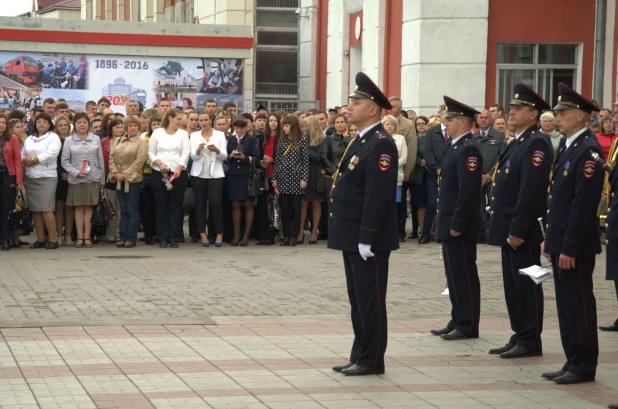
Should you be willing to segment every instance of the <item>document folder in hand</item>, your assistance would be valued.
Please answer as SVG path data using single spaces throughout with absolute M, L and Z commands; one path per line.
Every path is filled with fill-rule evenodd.
M 551 269 L 545 268 L 537 265 L 533 265 L 533 266 L 519 270 L 519 274 L 529 276 L 537 285 L 548 279 L 553 277 L 553 273 Z

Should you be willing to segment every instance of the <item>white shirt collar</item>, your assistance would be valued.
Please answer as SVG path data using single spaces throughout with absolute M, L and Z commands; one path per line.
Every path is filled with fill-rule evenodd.
M 454 139 L 452 139 L 451 144 L 454 145 L 463 137 L 470 133 L 471 132 L 466 132 L 468 133 L 465 133 L 458 137 Z
M 374 123 L 365 128 L 359 132 L 358 137 L 360 139 L 362 139 L 367 132 L 372 128 L 376 126 L 382 122 L 380 121 L 378 121 Z
M 441 123 L 441 125 L 440 123 L 442 133 L 444 133 L 444 132 L 446 128 L 446 127 L 445 125 Z
M 526 131 L 522 131 L 522 132 L 515 134 L 514 139 L 517 140 L 521 137 L 520 136 Z
M 568 149 L 576 138 L 588 129 L 586 128 L 584 128 L 582 129 L 572 136 L 566 139 L 566 145 L 565 149 Z

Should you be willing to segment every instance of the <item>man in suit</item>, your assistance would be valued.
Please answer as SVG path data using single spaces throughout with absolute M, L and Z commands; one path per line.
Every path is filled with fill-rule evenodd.
M 506 148 L 505 138 L 503 133 L 497 130 L 492 127 L 493 120 L 488 110 L 484 110 L 477 116 L 477 123 L 480 125 L 478 131 L 474 133 L 474 138 L 478 145 L 483 157 L 481 200 L 481 217 L 480 242 L 484 242 L 486 238 L 486 232 L 488 225 L 488 215 L 485 209 L 489 203 L 492 179 L 492 175 L 500 153 Z
M 540 245 L 543 240 L 543 234 L 538 219 L 545 216 L 547 208 L 547 194 L 551 167 L 552 147 L 541 135 L 537 125 L 540 113 L 551 108 L 537 93 L 522 83 L 516 83 L 514 88 L 509 117 L 516 131 L 514 139 L 500 156 L 491 193 L 491 214 L 487 243 L 501 248 L 504 289 L 507 308 L 513 334 L 504 347 L 491 349 L 489 354 L 500 354 L 500 358 L 516 358 L 542 355 L 541 335 L 543 322 L 544 302 L 542 284 L 536 284 L 528 277 L 520 274 L 518 270 L 540 264 Z
M 392 107 L 387 114 L 394 116 L 397 120 L 398 124 L 396 133 L 403 136 L 406 142 L 407 148 L 407 159 L 403 171 L 404 177 L 402 189 L 402 198 L 401 203 L 405 208 L 406 211 L 403 212 L 404 217 L 399 221 L 398 230 L 400 242 L 405 242 L 406 233 L 405 232 L 405 227 L 407 216 L 407 211 L 406 194 L 410 186 L 410 176 L 416 164 L 416 160 L 418 144 L 417 135 L 415 125 L 412 121 L 402 115 L 402 102 L 400 98 L 394 96 L 389 98 Z
M 479 207 L 483 160 L 481 153 L 471 134 L 472 123 L 477 110 L 444 95 L 447 110 L 444 116 L 450 140 L 442 161 L 440 176 L 440 186 L 436 225 L 436 238 L 442 240 L 443 256 L 450 300 L 452 305 L 451 319 L 444 329 L 430 331 L 445 340 L 456 340 L 479 337 L 480 304 L 480 284 L 476 262 L 477 239 L 479 235 L 480 219 Z
M 396 199 L 398 158 L 394 140 L 385 130 L 380 122 L 382 109 L 390 109 L 391 105 L 377 86 L 364 73 L 359 72 L 356 77 L 356 89 L 350 96 L 348 118 L 360 131 L 357 137 L 350 143 L 339 164 L 330 193 L 330 202 L 328 248 L 342 251 L 354 334 L 354 340 L 348 364 L 333 367 L 334 371 L 350 376 L 381 374 L 385 371 L 384 358 L 387 342 L 387 318 L 385 301 L 390 252 L 398 248 Z
M 554 164 L 547 213 L 546 236 L 540 250 L 552 263 L 561 340 L 567 360 L 560 370 L 541 375 L 559 384 L 573 384 L 595 380 L 599 349 L 598 344 L 596 305 L 592 278 L 596 255 L 601 252 L 600 232 L 597 214 L 604 178 L 604 172 L 591 157 L 591 153 L 596 153 L 603 159 L 603 152 L 586 125 L 593 111 L 599 111 L 598 107 L 564 84 L 559 82 L 558 104 L 553 109 L 557 112 L 556 121 L 561 133 L 566 136 L 561 142 Z
M 450 142 L 447 128 L 445 124 L 446 120 L 443 118 L 446 111 L 446 106 L 442 104 L 438 106 L 438 115 L 441 119 L 442 123 L 429 129 L 426 134 L 424 140 L 424 156 L 427 168 L 428 202 L 424 218 L 423 227 L 419 241 L 420 244 L 428 244 L 431 240 L 431 231 L 437 208 L 438 190 L 438 179 L 443 157 L 447 147 Z

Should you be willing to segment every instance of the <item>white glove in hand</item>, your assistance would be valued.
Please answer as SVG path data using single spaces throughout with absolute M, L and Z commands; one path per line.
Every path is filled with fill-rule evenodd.
M 360 255 L 365 261 L 369 258 L 374 256 L 374 253 L 371 252 L 371 246 L 372 245 L 359 243 L 358 247 Z

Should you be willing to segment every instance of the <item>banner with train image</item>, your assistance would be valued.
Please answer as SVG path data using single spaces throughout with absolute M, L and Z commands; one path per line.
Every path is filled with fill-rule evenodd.
M 221 105 L 226 102 L 242 103 L 243 93 L 244 67 L 243 60 L 210 58 L 136 57 L 104 55 L 58 54 L 0 51 L 0 108 L 22 109 L 27 112 L 36 107 L 41 107 L 45 98 L 65 98 L 72 110 L 83 111 L 86 101 L 107 97 L 112 103 L 112 110 L 124 113 L 124 103 L 130 99 L 138 100 L 147 108 L 152 108 L 160 97 L 168 97 L 174 106 L 181 108 L 192 105 L 201 111 L 207 99 L 214 99 Z

